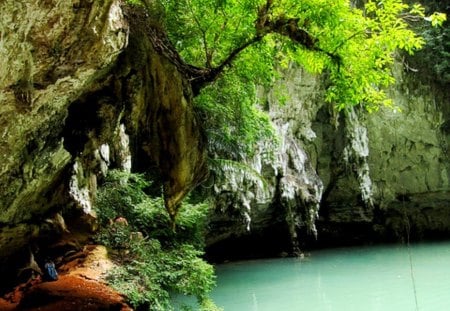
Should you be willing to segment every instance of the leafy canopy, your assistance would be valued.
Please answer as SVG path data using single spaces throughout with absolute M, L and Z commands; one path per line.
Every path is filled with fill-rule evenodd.
M 424 41 L 409 29 L 407 16 L 414 16 L 428 20 L 434 25 L 440 25 L 445 19 L 445 15 L 436 13 L 426 17 L 423 7 L 416 4 L 410 7 L 399 0 L 368 1 L 362 9 L 345 0 L 161 0 L 166 12 L 167 29 L 176 48 L 187 62 L 200 67 L 213 68 L 220 68 L 224 63 L 229 64 L 229 59 L 235 52 L 239 54 L 232 60 L 237 68 L 239 79 L 244 82 L 265 83 L 272 81 L 274 65 L 285 65 L 293 60 L 313 73 L 329 71 L 331 84 L 328 90 L 326 99 L 341 109 L 346 107 L 363 103 L 368 109 L 376 109 L 380 104 L 390 105 L 382 88 L 394 82 L 390 68 L 393 62 L 395 53 L 399 49 L 411 53 L 423 46 Z M 254 47 L 247 50 L 247 44 Z
M 326 73 L 327 81 L 326 100 L 340 110 L 360 104 L 370 111 L 392 104 L 384 92 L 385 88 L 394 82 L 392 67 L 397 50 L 413 53 L 424 45 L 424 40 L 412 31 L 409 23 L 419 20 L 430 22 L 434 26 L 441 25 L 446 18 L 444 14 L 436 13 L 426 16 L 424 8 L 418 4 L 410 6 L 399 0 L 174 0 L 126 0 L 130 3 L 147 9 L 145 16 L 149 22 L 156 20 L 157 26 L 147 25 L 147 34 L 156 49 L 170 60 L 191 84 L 197 110 L 202 118 L 202 128 L 206 130 L 209 141 L 209 151 L 213 158 L 225 158 L 240 161 L 250 155 L 255 145 L 265 138 L 274 138 L 273 132 L 267 115 L 256 109 L 258 102 L 258 87 L 272 85 L 279 69 L 295 63 L 314 73 Z M 178 208 L 167 207 L 174 219 Z M 160 22 L 166 24 L 162 28 Z

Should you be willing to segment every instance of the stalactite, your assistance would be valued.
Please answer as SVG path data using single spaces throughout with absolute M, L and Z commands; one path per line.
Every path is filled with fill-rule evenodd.
M 355 171 L 359 185 L 361 196 L 365 204 L 369 207 L 373 207 L 373 189 L 372 181 L 370 177 L 370 171 L 368 163 L 369 151 L 369 142 L 366 127 L 359 121 L 358 116 L 354 108 L 352 108 L 346 116 L 346 137 L 348 141 L 343 154 L 345 162 Z
M 288 123 L 276 125 L 281 142 L 278 156 L 277 171 L 281 178 L 279 179 L 280 203 L 284 205 L 287 212 L 286 218 L 291 236 L 294 251 L 298 251 L 298 239 L 296 231 L 300 226 L 306 226 L 308 230 L 315 236 L 317 236 L 317 230 L 315 225 L 315 221 L 318 217 L 318 213 L 323 190 L 323 184 L 317 173 L 312 167 L 307 154 L 294 138 Z
M 126 129 L 124 124 L 120 124 L 117 135 L 118 137 L 118 145 L 117 147 L 118 161 L 121 168 L 122 169 L 127 172 L 131 172 L 132 157 L 131 156 L 130 145 L 129 141 L 130 141 L 129 137 L 126 133 Z
M 73 173 L 69 185 L 69 194 L 76 204 L 85 214 L 89 214 L 93 213 L 92 202 L 89 193 L 90 193 L 89 189 L 86 184 L 82 181 L 85 179 L 82 166 L 77 160 L 73 166 Z

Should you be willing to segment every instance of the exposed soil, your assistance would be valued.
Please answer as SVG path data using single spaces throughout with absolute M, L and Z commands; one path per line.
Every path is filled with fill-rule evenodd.
M 38 277 L 16 287 L 15 290 L 0 299 L 0 310 L 5 311 L 17 311 L 21 310 L 28 311 L 95 311 L 100 310 L 104 311 L 108 310 L 113 311 L 133 311 L 124 301 L 124 298 L 105 284 L 103 280 L 104 273 L 113 267 L 113 263 L 108 259 L 106 249 L 99 246 L 91 246 L 85 248 L 83 251 L 71 257 L 72 259 L 57 270 L 60 274 L 57 281 L 47 282 Z

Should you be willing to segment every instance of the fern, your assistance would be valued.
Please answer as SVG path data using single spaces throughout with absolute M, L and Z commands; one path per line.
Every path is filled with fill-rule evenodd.
M 197 113 L 202 121 L 202 124 L 208 139 L 208 152 L 216 157 L 227 158 L 231 158 L 235 160 L 241 160 L 254 154 L 254 145 L 262 140 L 274 140 L 276 135 L 268 115 L 263 112 L 259 109 L 256 84 L 245 76 L 245 72 L 231 69 L 227 71 L 227 75 L 223 76 L 214 84 L 209 86 L 202 91 L 200 95 L 196 97 L 194 102 Z

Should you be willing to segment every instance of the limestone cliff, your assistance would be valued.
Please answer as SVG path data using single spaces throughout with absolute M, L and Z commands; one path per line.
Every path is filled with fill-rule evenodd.
M 0 269 L 12 271 L 5 261 L 11 262 L 18 252 L 37 252 L 59 234 L 73 233 L 80 229 L 79 218 L 87 220 L 93 215 L 92 206 L 97 185 L 110 166 L 149 172 L 164 185 L 166 204 L 170 207 L 176 206 L 182 197 L 201 180 L 206 173 L 203 139 L 191 107 L 192 92 L 184 77 L 167 57 L 156 51 L 150 34 L 156 25 L 145 11 L 132 8 L 117 0 L 27 1 L 7 1 L 0 2 L 0 163 Z M 27 256 L 17 256 L 15 264 L 20 265 Z
M 220 256 L 240 256 L 233 251 L 263 253 L 272 247 L 277 251 L 295 250 L 307 240 L 310 245 L 325 244 L 361 243 L 371 241 L 405 240 L 409 237 L 417 239 L 428 237 L 448 237 L 450 232 L 450 165 L 448 148 L 450 136 L 448 132 L 450 99 L 447 91 L 448 85 L 428 79 L 422 66 L 412 69 L 398 65 L 395 72 L 398 82 L 390 91 L 390 95 L 394 100 L 395 108 L 384 108 L 375 113 L 369 114 L 358 108 L 338 113 L 324 103 L 323 96 L 324 78 L 310 75 L 298 68 L 289 68 L 273 90 L 261 95 L 268 99 L 265 105 L 282 140 L 271 157 L 267 155 L 267 143 L 261 142 L 256 156 L 246 163 L 266 178 L 268 185 L 265 193 L 253 181 L 234 175 L 228 176 L 228 181 L 216 187 L 217 207 L 212 216 L 209 240 L 211 253 Z M 287 90 L 289 101 L 281 106 L 275 95 L 280 92 L 276 88 Z M 290 236 L 292 240 L 291 245 L 283 242 Z M 313 233 L 318 233 L 317 241 L 308 229 Z
M 0 195 L 0 269 L 11 272 L 25 265 L 30 252 L 37 254 L 57 237 L 76 233 L 90 223 L 97 185 L 110 167 L 149 173 L 163 185 L 167 207 L 172 213 L 181 199 L 207 175 L 204 139 L 191 106 L 193 91 L 177 60 L 168 48 L 155 16 L 150 16 L 143 10 L 130 7 L 118 0 L 24 1 L 5 0 L 0 3 Z M 291 238 L 291 248 L 297 251 L 306 231 L 320 239 L 342 237 L 348 228 L 352 229 L 347 239 L 369 235 L 383 237 L 403 236 L 407 227 L 417 234 L 450 232 L 449 193 L 449 97 L 445 88 L 417 77 L 422 71 L 411 74 L 397 68 L 399 83 L 390 91 L 398 108 L 368 115 L 357 109 L 338 114 L 323 103 L 323 77 L 312 76 L 297 68 L 289 68 L 273 90 L 261 90 L 261 96 L 267 98 L 265 106 L 281 139 L 273 151 L 268 152 L 269 142 L 260 142 L 253 158 L 246 163 L 266 178 L 266 185 L 243 174 L 230 176 L 223 184 L 216 185 L 217 208 L 211 218 L 209 244 L 244 236 L 254 236 L 265 244 L 271 235 L 275 244 L 282 244 L 278 238 Z M 279 106 L 276 87 L 287 90 L 289 102 Z

